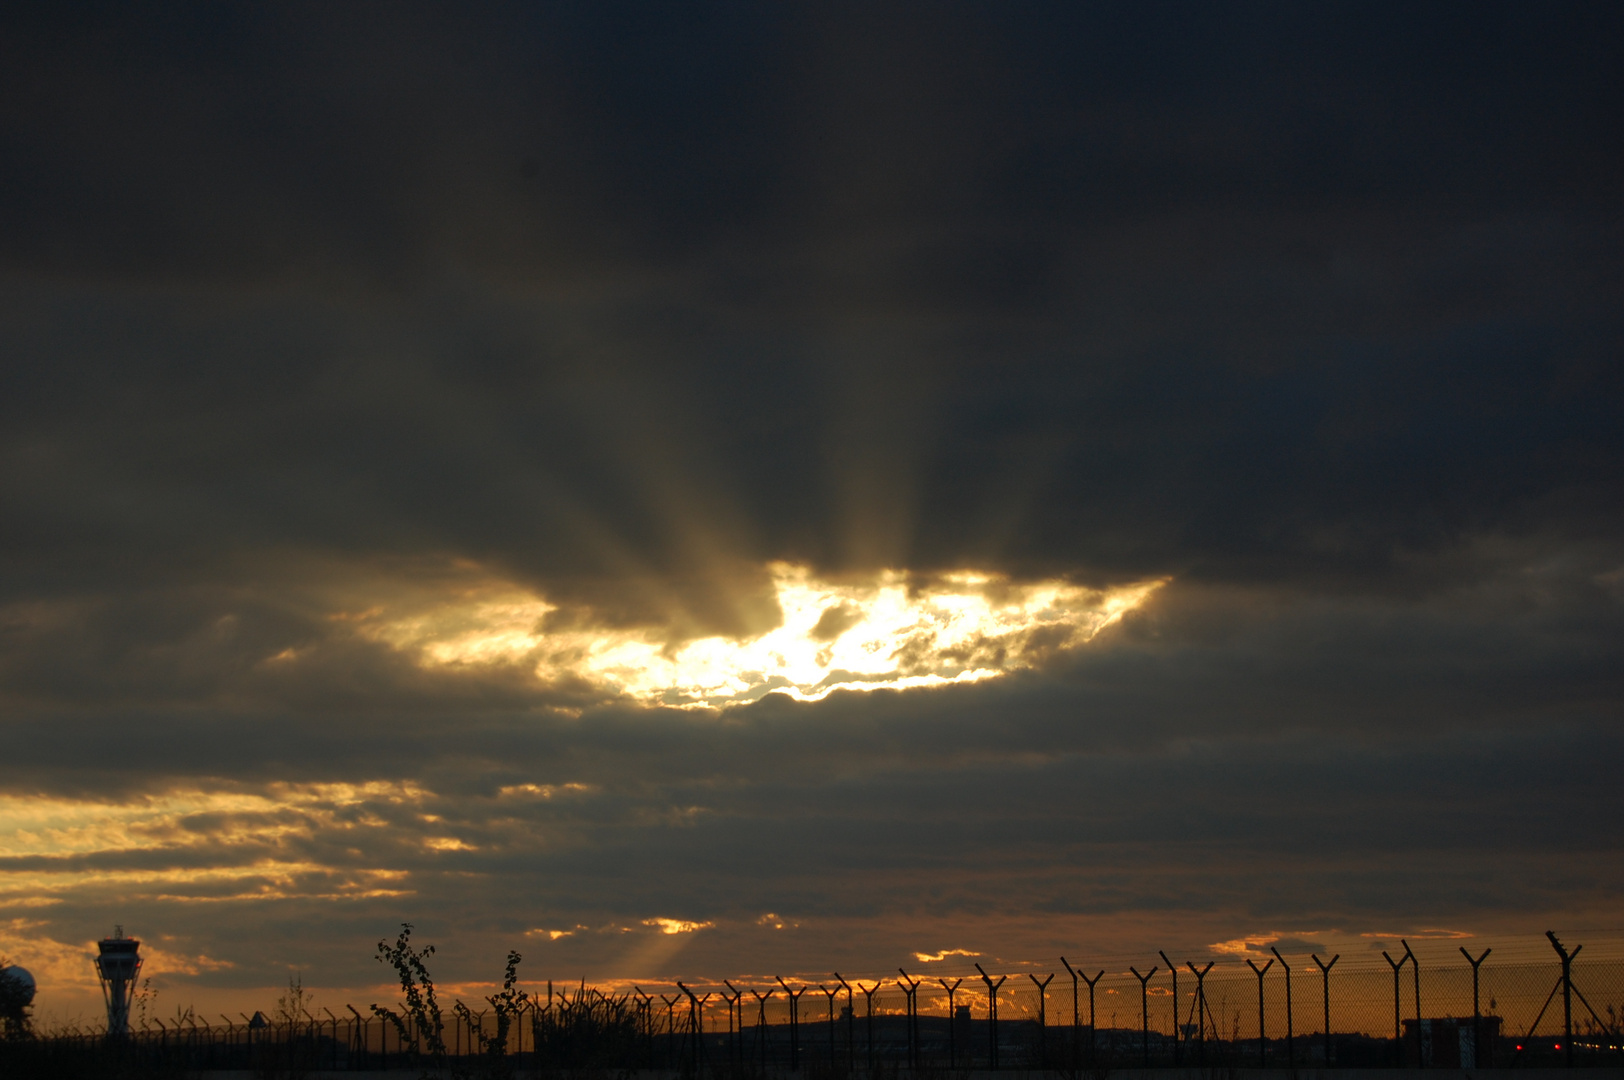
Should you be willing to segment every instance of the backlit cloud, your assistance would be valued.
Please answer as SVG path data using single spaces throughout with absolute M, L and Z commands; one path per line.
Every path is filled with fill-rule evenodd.
M 973 957 L 981 956 L 979 952 L 963 949 L 948 949 L 935 953 L 929 953 L 915 952 L 915 958 L 922 963 L 938 962 L 954 956 Z
M 371 803 L 401 804 L 419 802 L 428 794 L 414 783 L 373 782 L 358 784 L 271 784 L 261 791 L 177 790 L 125 800 L 52 798 L 33 795 L 0 794 L 0 857 L 171 849 L 247 841 L 262 845 L 290 835 L 309 835 L 319 826 L 365 827 L 384 823 L 367 815 L 362 808 Z
M 430 667 L 524 666 L 545 683 L 580 681 L 651 704 L 684 707 L 717 707 L 748 702 L 774 691 L 804 701 L 820 700 L 836 690 L 902 689 L 979 681 L 1031 667 L 1058 651 L 1082 644 L 1140 604 L 1163 583 L 1160 579 L 1101 590 L 1053 580 L 1019 584 L 998 573 L 964 571 L 921 582 L 893 570 L 856 581 L 825 581 L 804 566 L 776 562 L 767 568 L 781 619 L 777 628 L 743 639 L 714 636 L 672 643 L 651 631 L 604 629 L 548 630 L 555 605 L 538 596 L 495 586 L 474 590 L 408 616 L 392 618 L 385 607 L 343 617 L 366 636 L 389 643 Z
M 641 920 L 643 925 L 657 928 L 661 934 L 667 935 L 686 934 L 714 927 L 714 922 L 710 921 L 703 922 L 673 919 L 662 917 Z

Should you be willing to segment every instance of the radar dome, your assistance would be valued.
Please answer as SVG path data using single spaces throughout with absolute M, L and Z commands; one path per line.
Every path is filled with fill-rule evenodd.
M 30 972 L 20 966 L 13 965 L 0 969 L 0 978 L 21 987 L 23 995 L 23 1004 L 31 1003 L 36 991 L 36 983 Z

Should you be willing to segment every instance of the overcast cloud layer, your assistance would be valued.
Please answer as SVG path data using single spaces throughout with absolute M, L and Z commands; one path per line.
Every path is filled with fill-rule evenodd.
M 376 981 L 371 942 L 414 920 L 458 978 L 491 977 L 505 945 L 521 947 L 531 977 L 647 977 L 896 966 L 897 959 L 956 947 L 1013 960 L 1290 934 L 1618 927 L 1624 684 L 1624 20 L 1616 6 L 795 6 L 254 9 L 215 5 L 8 13 L 0 31 L 0 945 L 69 1002 L 89 975 L 73 951 L 120 921 L 160 949 L 155 967 L 183 997 L 275 985 L 291 966 L 324 988 Z M 694 709 L 653 705 L 558 661 L 546 641 L 749 642 L 784 620 L 774 565 L 860 592 L 889 570 L 921 597 L 973 571 L 978 588 L 1150 589 L 1091 637 L 1042 627 L 898 665 L 898 671 L 1006 671 L 971 683 Z M 431 663 L 403 642 L 481 634 L 495 608 L 536 613 L 501 657 Z M 834 642 L 862 613 L 841 606 L 813 634 Z

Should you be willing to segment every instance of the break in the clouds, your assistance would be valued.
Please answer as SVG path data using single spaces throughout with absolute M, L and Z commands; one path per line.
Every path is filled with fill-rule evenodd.
M 1180 7 L 690 8 L 596 6 L 453 11 L 179 6 L 158 19 L 126 8 L 6 13 L 0 76 L 0 949 L 44 974 L 43 1008 L 86 990 L 83 947 L 118 921 L 154 946 L 150 968 L 176 995 L 253 995 L 298 967 L 319 988 L 376 982 L 370 942 L 413 920 L 459 979 L 521 942 L 529 975 L 618 978 L 1033 959 L 1089 947 L 1226 949 L 1432 929 L 1479 934 L 1615 924 L 1624 574 L 1620 14 L 1609 6 Z
M 417 663 L 435 667 L 472 668 L 513 665 L 527 668 L 542 684 L 576 681 L 643 702 L 682 706 L 726 706 L 776 692 L 801 700 L 818 700 L 837 690 L 907 689 L 981 680 L 1033 667 L 1058 650 L 1079 645 L 1138 605 L 1160 582 L 1098 590 L 1054 580 L 1015 584 L 999 576 L 970 572 L 950 573 L 931 583 L 908 582 L 906 574 L 887 570 L 870 579 L 836 584 L 816 579 L 807 567 L 775 564 L 768 568 L 779 625 L 743 639 L 713 635 L 686 641 L 663 641 L 651 633 L 594 626 L 535 595 L 500 587 L 474 588 L 417 613 L 397 614 L 384 607 L 331 616 L 355 624 L 358 632 L 410 653 Z M 270 658 L 272 662 L 295 664 L 299 655 L 292 647 Z

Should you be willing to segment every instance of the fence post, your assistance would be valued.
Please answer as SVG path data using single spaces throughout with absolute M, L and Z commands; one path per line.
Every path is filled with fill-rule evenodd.
M 1174 1041 L 1173 1050 L 1173 1062 L 1176 1068 L 1180 1063 L 1180 1035 L 1178 1015 L 1179 999 L 1177 986 L 1178 980 L 1177 966 L 1167 957 L 1164 951 L 1159 951 L 1159 955 L 1168 966 L 1172 976 L 1172 1028 Z
M 710 997 L 715 996 L 715 992 L 708 992 L 699 998 L 696 1004 L 696 1021 L 694 1034 L 695 1046 L 695 1067 L 696 1073 L 702 1075 L 704 1060 L 703 1042 L 704 1030 L 704 1011 Z
M 1053 972 L 1040 982 L 1033 973 L 1028 973 L 1029 977 L 1038 989 L 1039 1005 L 1039 1021 L 1040 1039 L 1039 1068 L 1048 1069 L 1048 1062 L 1046 1050 L 1046 989 L 1054 977 Z
M 1080 1037 L 1078 972 L 1071 967 L 1067 959 L 1061 956 L 1062 964 L 1072 979 L 1073 987 L 1073 1017 L 1071 1047 L 1071 1060 L 1070 1065 L 1073 1070 L 1077 1069 L 1078 1059 L 1078 1050 Z
M 676 984 L 683 995 L 688 998 L 689 1010 L 687 1025 L 691 1045 L 689 1049 L 689 1054 L 685 1055 L 692 1063 L 697 1074 L 699 1061 L 698 1033 L 701 1024 L 701 1020 L 698 1012 L 699 1005 L 695 994 L 679 980 Z
M 738 1066 L 738 1043 L 734 1025 L 734 1014 L 739 1000 L 742 996 L 742 992 L 733 987 L 729 981 L 724 978 L 723 983 L 733 996 L 729 997 L 727 993 L 720 994 L 728 1007 L 728 1030 L 729 1040 L 727 1057 L 730 1065 Z M 742 1029 L 742 1013 L 739 1025 Z
M 1090 1033 L 1089 1060 L 1091 1066 L 1095 1063 L 1097 1051 L 1096 1002 L 1095 994 L 1097 983 L 1102 979 L 1105 972 L 1102 968 L 1091 981 L 1086 975 L 1081 976 L 1089 988 L 1090 998 L 1090 1022 L 1089 1029 Z
M 829 1069 L 833 1072 L 836 1067 L 836 1044 L 833 1002 L 839 991 L 839 985 L 829 988 L 820 983 L 817 988 L 826 995 L 827 1003 Z
M 950 984 L 942 977 L 937 980 L 947 992 L 949 1001 L 949 1032 L 950 1068 L 956 1068 L 956 1025 L 957 1021 L 956 1004 L 956 991 L 962 983 L 962 978 L 956 980 Z
M 1325 1065 L 1328 1069 L 1332 1064 L 1332 1044 L 1330 1020 L 1329 995 L 1329 972 L 1339 958 L 1339 954 L 1335 954 L 1328 963 L 1320 961 L 1316 954 L 1311 954 L 1312 959 L 1322 972 L 1324 997 L 1323 1003 L 1324 1011 L 1324 1033 Z
M 1286 997 L 1286 1034 L 1288 1057 L 1288 1068 L 1294 1068 L 1294 1040 L 1292 1002 L 1291 971 L 1290 967 L 1275 947 L 1271 946 L 1271 951 L 1280 963 L 1285 973 Z
M 665 1060 L 668 1068 L 675 1064 L 675 1045 L 674 1006 L 680 999 L 680 995 L 668 997 L 662 993 L 658 995 L 666 1007 L 667 1019 L 665 1046 Z
M 865 995 L 866 1005 L 866 1039 L 867 1063 L 868 1071 L 872 1074 L 874 1067 L 873 1011 L 872 1006 L 873 996 L 881 987 L 883 983 L 877 980 L 874 987 L 865 989 L 859 979 L 857 986 Z
M 363 1065 L 369 1067 L 372 1063 L 370 1045 L 370 1017 L 361 1015 L 352 1005 L 345 1006 L 354 1014 L 359 1025 L 359 1039 L 360 1055 Z
M 753 989 L 749 990 L 758 1002 L 758 1015 L 757 1038 L 761 1071 L 765 1074 L 768 1060 L 767 1041 L 767 1023 L 765 1015 L 765 1004 L 776 992 L 770 988 L 765 996 Z
M 644 1050 L 644 1062 L 646 1067 L 652 1068 L 654 1055 L 653 1047 L 654 1027 L 652 1008 L 652 995 L 642 991 L 640 987 L 634 984 L 632 988 L 634 998 L 638 1003 L 637 1009 L 641 1022 Z M 552 1004 L 550 999 L 544 1019 L 550 1020 Z
M 1193 1005 L 1197 1014 L 1199 1038 L 1198 1045 L 1198 1064 L 1204 1065 L 1205 1051 L 1205 1021 L 1207 1017 L 1207 1008 L 1204 995 L 1204 979 L 1214 965 L 1215 961 L 1209 961 L 1204 968 L 1197 969 L 1191 961 L 1186 964 L 1197 979 L 1197 989 Z
M 1392 968 L 1394 991 L 1395 1049 L 1395 1064 L 1401 1068 L 1403 1062 L 1401 1025 L 1400 1014 L 1400 970 L 1409 957 L 1408 953 L 1397 961 L 1393 960 L 1386 950 L 1382 950 L 1382 955 Z
M 323 1010 L 331 1021 L 332 1033 L 332 1050 L 331 1055 L 333 1068 L 336 1070 L 339 1066 L 337 1046 L 337 1036 L 338 1020 L 327 1007 L 322 1006 Z M 212 1051 L 212 1036 L 210 1040 L 211 1049 Z
M 1264 973 L 1276 962 L 1271 958 L 1261 969 L 1251 959 L 1247 957 L 1247 962 L 1258 978 L 1259 1032 L 1260 1054 L 1259 1064 L 1260 1068 L 1266 1067 L 1266 1043 L 1264 989 L 1263 984 Z
M 999 1067 L 999 1050 L 997 1026 L 997 991 L 1007 979 L 1007 975 L 999 977 L 996 983 L 976 962 L 976 967 L 988 989 L 989 997 L 989 1069 L 996 1071 Z
M 1574 1063 L 1574 1056 L 1572 1038 L 1572 1019 L 1571 1000 L 1572 994 L 1571 965 L 1573 958 L 1577 956 L 1583 946 L 1576 946 L 1570 954 L 1551 931 L 1547 931 L 1546 935 L 1561 960 L 1561 973 L 1564 1007 L 1564 1026 L 1565 1066 L 1572 1069 Z
M 846 1007 L 847 1031 L 847 1046 L 848 1054 L 847 1071 L 851 1072 L 854 1068 L 854 1011 L 852 986 L 837 972 L 833 972 L 834 976 L 845 990 L 847 999 Z
M 1148 1068 L 1150 1057 L 1148 1035 L 1148 980 L 1160 969 L 1156 966 L 1152 966 L 1148 973 L 1141 975 L 1134 966 L 1129 969 L 1141 983 L 1142 997 L 1142 1043 L 1143 1067 Z
M 1422 1031 L 1422 1014 L 1420 997 L 1419 974 L 1419 960 L 1413 953 L 1405 940 L 1401 939 L 1401 943 L 1412 966 L 1412 972 L 1414 983 L 1414 997 L 1416 1013 L 1417 1055 L 1417 1068 L 1426 1068 L 1425 1053 L 1425 1044 Z
M 923 980 L 915 980 L 899 967 L 899 972 L 904 978 L 897 983 L 905 992 L 906 1008 L 906 1027 L 908 1043 L 908 1057 L 910 1070 L 916 1070 L 918 1066 L 917 1045 L 917 1003 L 916 998 L 917 988 Z
M 1459 950 L 1472 966 L 1473 980 L 1473 1067 L 1481 1067 L 1477 1059 L 1482 1047 L 1481 1032 L 1481 1019 L 1479 989 L 1480 967 L 1493 948 L 1486 948 L 1481 956 L 1474 959 L 1463 945 Z
M 798 1014 L 798 1000 L 810 987 L 804 986 L 798 991 L 791 991 L 788 986 L 781 977 L 774 976 L 783 988 L 790 1002 L 790 1033 L 791 1071 L 799 1071 Z
M 681 992 L 687 996 L 690 1005 L 689 1024 L 692 1037 L 692 1049 L 691 1060 L 696 1073 L 701 1072 L 703 1059 L 702 1046 L 703 1024 L 703 1006 L 713 994 L 708 992 L 703 999 L 697 998 L 694 993 L 679 980 L 676 984 Z

